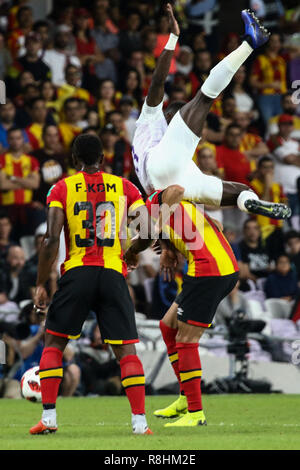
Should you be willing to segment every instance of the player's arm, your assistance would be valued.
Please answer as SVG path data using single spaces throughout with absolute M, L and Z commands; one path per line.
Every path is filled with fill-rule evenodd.
M 163 100 L 164 94 L 164 87 L 167 76 L 168 76 L 171 63 L 174 54 L 175 48 L 180 32 L 178 24 L 174 16 L 172 6 L 168 3 L 166 7 L 166 10 L 168 14 L 171 31 L 170 37 L 168 42 L 163 51 L 158 59 L 155 71 L 154 72 L 149 90 L 146 101 L 146 104 L 151 107 L 155 107 L 159 105 Z
M 34 302 L 37 309 L 43 310 L 46 308 L 47 294 L 45 289 L 45 285 L 49 277 L 53 263 L 55 262 L 58 253 L 60 238 L 60 234 L 64 224 L 64 211 L 59 207 L 50 207 L 48 212 L 47 223 L 47 230 L 42 242 L 39 254 L 37 281 L 34 298 Z

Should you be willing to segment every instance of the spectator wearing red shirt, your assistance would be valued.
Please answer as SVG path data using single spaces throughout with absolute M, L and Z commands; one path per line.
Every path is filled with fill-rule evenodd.
M 157 39 L 156 46 L 153 52 L 156 59 L 159 57 L 167 43 L 169 38 L 170 31 L 169 20 L 167 15 L 162 15 L 159 20 L 157 35 Z M 177 43 L 175 48 L 175 52 L 172 60 L 170 65 L 169 74 L 175 74 L 177 69 L 176 64 L 176 57 L 179 55 L 180 49 L 179 43 Z
M 249 181 L 251 172 L 250 162 L 245 154 L 240 151 L 240 147 L 242 138 L 242 130 L 237 124 L 231 124 L 226 129 L 225 134 L 224 143 L 217 148 L 216 158 L 218 167 L 224 172 L 224 179 L 230 181 L 234 181 L 249 185 Z

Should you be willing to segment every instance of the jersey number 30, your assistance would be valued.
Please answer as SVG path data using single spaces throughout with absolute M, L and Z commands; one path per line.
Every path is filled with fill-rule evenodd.
M 97 203 L 95 209 L 96 218 L 95 231 L 94 224 L 94 216 L 93 203 L 86 201 L 88 202 L 76 202 L 74 206 L 74 216 L 78 215 L 80 211 L 87 211 L 87 219 L 82 221 L 82 228 L 87 230 L 87 238 L 81 238 L 79 234 L 75 234 L 75 242 L 78 247 L 89 247 L 94 246 L 96 237 L 97 246 L 104 247 L 112 247 L 114 244 L 116 232 L 116 216 L 114 203 L 111 201 L 105 201 Z M 111 221 L 110 237 L 105 236 L 105 219 L 108 211 L 110 213 Z

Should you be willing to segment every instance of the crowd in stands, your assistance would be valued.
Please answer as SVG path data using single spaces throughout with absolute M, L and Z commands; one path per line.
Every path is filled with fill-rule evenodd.
M 46 12 L 48 2 L 39 0 L 39 8 L 44 6 L 45 16 L 37 16 L 33 2 L 26 0 L 4 1 L 0 1 L 0 77 L 6 84 L 6 103 L 0 105 L 0 321 L 13 322 L 25 315 L 31 331 L 18 350 L 25 362 L 34 353 L 42 338 L 43 324 L 32 313 L 31 299 L 36 280 L 39 247 L 45 230 L 47 192 L 58 180 L 75 172 L 71 156 L 72 141 L 82 132 L 96 134 L 101 137 L 104 149 L 103 170 L 130 179 L 143 192 L 132 165 L 131 147 L 136 122 L 148 90 L 156 62 L 168 39 L 169 25 L 160 1 L 151 0 L 52 0 L 52 11 Z M 181 28 L 181 33 L 165 88 L 164 106 L 174 101 L 192 99 L 214 65 L 240 44 L 241 23 L 239 13 L 242 8 L 252 8 L 272 33 L 267 46 L 255 52 L 237 72 L 228 88 L 214 101 L 193 159 L 204 173 L 247 184 L 264 200 L 275 202 L 287 202 L 292 209 L 292 218 L 286 223 L 260 216 L 249 218 L 235 208 L 218 209 L 207 206 L 206 211 L 221 223 L 240 265 L 240 285 L 223 303 L 216 317 L 216 323 L 223 323 L 235 304 L 247 311 L 246 294 L 259 291 L 265 298 L 281 298 L 290 305 L 290 317 L 296 322 L 300 317 L 300 169 L 300 107 L 299 88 L 300 66 L 300 7 L 297 1 L 266 0 L 237 2 L 216 0 L 177 0 L 172 2 Z M 101 344 L 101 336 L 91 319 L 81 347 L 76 353 L 80 371 L 74 360 L 72 347 L 66 352 L 65 363 L 67 372 L 61 394 L 72 394 L 79 384 L 81 370 L 81 386 L 85 393 L 121 392 L 118 372 L 108 349 Z M 128 276 L 128 283 L 137 311 L 152 319 L 160 319 L 180 291 L 186 266 L 185 260 L 180 258 L 174 280 L 166 283 L 159 273 L 159 257 L 150 248 L 140 255 L 139 268 Z M 55 292 L 59 275 L 58 266 L 54 266 L 48 281 L 49 302 Z M 15 341 L 5 332 L 6 342 Z M 20 378 L 21 371 L 16 369 L 15 377 Z

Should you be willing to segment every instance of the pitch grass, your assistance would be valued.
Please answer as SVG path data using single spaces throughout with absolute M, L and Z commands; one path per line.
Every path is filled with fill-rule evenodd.
M 131 428 L 129 406 L 125 397 L 69 398 L 59 399 L 57 405 L 59 429 L 56 434 L 41 436 L 29 436 L 29 428 L 40 420 L 41 412 L 41 405 L 28 402 L 24 400 L 0 400 L 0 449 L 19 450 L 36 449 L 75 450 L 140 450 L 153 450 L 256 449 L 267 450 L 300 449 L 300 395 L 233 395 L 215 396 L 204 396 L 203 402 L 208 425 L 194 428 L 164 428 L 164 424 L 169 421 L 156 418 L 152 415 L 154 410 L 165 406 L 174 400 L 175 396 L 148 396 L 146 400 L 148 423 L 154 434 L 153 436 L 133 436 Z

